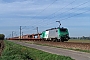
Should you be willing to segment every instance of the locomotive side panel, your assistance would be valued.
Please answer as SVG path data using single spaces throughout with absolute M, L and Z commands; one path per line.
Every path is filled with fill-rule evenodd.
M 43 38 L 47 38 L 45 39 L 49 38 L 49 31 L 46 31 L 45 33 L 45 37 Z
M 48 38 L 58 38 L 58 30 L 56 29 L 52 29 L 54 30 L 49 30 L 49 34 Z

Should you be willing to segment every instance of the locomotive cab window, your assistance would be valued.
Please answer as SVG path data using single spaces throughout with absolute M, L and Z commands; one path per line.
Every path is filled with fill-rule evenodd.
M 68 30 L 66 29 L 60 29 L 60 31 L 64 32 Z

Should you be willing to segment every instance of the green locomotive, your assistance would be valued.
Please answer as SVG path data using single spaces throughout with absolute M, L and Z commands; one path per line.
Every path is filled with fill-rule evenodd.
M 49 29 L 45 31 L 42 32 L 42 36 L 41 34 L 43 40 L 48 41 L 54 41 L 55 42 L 56 41 L 58 42 L 62 41 L 60 42 L 68 41 L 70 39 L 68 30 L 69 29 L 65 28 L 61 27 L 63 28 L 55 28 Z

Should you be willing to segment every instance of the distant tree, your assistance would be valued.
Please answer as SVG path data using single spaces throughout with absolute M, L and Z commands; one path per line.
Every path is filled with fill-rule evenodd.
M 4 40 L 5 36 L 4 34 L 0 34 L 0 40 Z

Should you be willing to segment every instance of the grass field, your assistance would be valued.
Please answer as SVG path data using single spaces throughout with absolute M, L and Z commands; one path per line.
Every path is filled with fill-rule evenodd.
M 75 42 L 86 43 L 90 43 L 90 40 L 83 40 L 75 39 L 71 39 L 67 41 L 70 42 Z
M 46 53 L 48 52 L 43 52 L 43 51 L 31 48 L 30 48 L 16 44 L 12 42 L 6 41 L 5 42 L 5 48 L 3 53 L 1 57 L 0 56 L 0 60 L 74 60 L 69 57 L 63 56 L 62 56 L 54 54 Z

